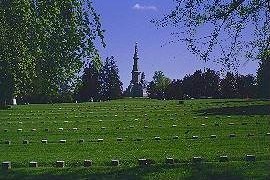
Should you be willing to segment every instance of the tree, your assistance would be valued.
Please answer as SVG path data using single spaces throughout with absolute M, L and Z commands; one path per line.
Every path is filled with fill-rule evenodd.
M 256 92 L 256 81 L 254 76 L 249 74 L 250 75 L 237 75 L 235 76 L 236 82 L 236 93 L 238 98 L 255 98 L 257 93 Z
M 171 82 L 171 80 L 167 77 L 164 75 L 162 71 L 155 71 L 153 78 L 153 79 L 149 84 L 147 90 L 149 97 L 152 98 L 164 99 L 165 97 L 166 91 L 169 86 Z
M 219 88 L 220 78 L 218 73 L 213 70 L 209 69 L 207 69 L 203 74 L 204 89 L 203 96 L 210 97 L 212 97 L 217 98 L 219 95 Z
M 99 54 L 95 46 L 97 36 L 101 39 L 101 43 L 105 46 L 103 34 L 105 30 L 102 30 L 99 16 L 93 7 L 90 0 L 71 0 L 55 1 L 39 0 L 38 2 L 34 0 L 16 0 L 10 1 L 4 0 L 0 2 L 0 63 L 0 75 L 1 79 L 0 90 L 6 92 L 7 88 L 11 93 L 1 93 L 1 101 L 7 101 L 13 97 L 17 96 L 22 98 L 32 96 L 36 100 L 44 102 L 52 101 L 58 95 L 59 89 L 64 86 L 68 86 L 83 66 L 83 64 L 89 61 Z M 6 83 L 5 77 L 9 77 Z
M 143 71 L 141 74 L 140 82 L 143 88 L 147 88 L 147 84 L 148 84 L 146 80 L 145 79 L 145 74 Z
M 191 75 L 186 75 L 183 79 L 183 88 L 184 94 L 194 98 L 199 98 L 203 96 L 204 96 L 205 86 L 204 81 L 203 74 L 201 70 L 197 70 Z
M 101 87 L 100 88 L 100 96 L 102 100 L 110 100 L 120 98 L 122 95 L 122 83 L 120 80 L 119 74 L 119 70 L 117 66 L 113 56 L 112 55 L 109 59 L 108 56 L 105 61 L 105 63 L 101 71 L 100 78 L 99 82 Z
M 259 97 L 264 98 L 270 98 L 270 85 L 269 81 L 270 77 L 270 56 L 268 56 L 268 59 L 262 60 L 260 64 L 260 66 L 257 72 L 258 91 L 258 93 Z
M 88 101 L 92 100 L 96 101 L 100 99 L 99 94 L 100 96 L 100 70 L 94 63 L 94 61 L 90 62 L 88 67 L 84 69 L 84 73 L 82 76 L 82 82 L 80 86 L 78 91 L 77 98 L 80 101 Z
M 220 89 L 221 97 L 224 98 L 233 98 L 237 97 L 236 80 L 235 75 L 233 73 L 229 72 L 228 71 L 224 79 L 221 80 L 220 85 Z
M 190 97 L 198 98 L 207 97 L 215 97 L 215 98 L 219 96 L 219 85 L 220 81 L 219 74 L 213 70 L 209 69 L 208 69 L 204 72 L 200 71 L 202 70 L 197 70 L 191 75 L 186 75 L 183 79 L 182 85 L 183 91 L 184 94 L 189 96 Z
M 169 99 L 182 99 L 184 98 L 183 85 L 183 81 L 181 80 L 176 80 L 174 79 L 170 84 L 168 88 L 167 89 L 166 94 L 166 98 Z
M 176 28 L 176 32 L 172 33 L 174 36 L 173 42 L 184 41 L 193 53 L 199 56 L 202 60 L 206 61 L 215 58 L 211 57 L 212 52 L 217 52 L 215 55 L 221 54 L 215 60 L 224 64 L 229 68 L 238 64 L 238 60 L 237 55 L 241 55 L 242 51 L 249 58 L 263 60 L 269 58 L 270 40 L 270 0 L 233 0 L 229 1 L 219 0 L 176 0 L 174 9 L 160 20 L 153 20 L 152 22 L 161 27 L 172 26 Z

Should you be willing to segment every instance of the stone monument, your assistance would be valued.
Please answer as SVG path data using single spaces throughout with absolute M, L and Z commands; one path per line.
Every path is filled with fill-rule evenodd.
M 131 73 L 132 75 L 132 80 L 130 81 L 130 85 L 128 86 L 127 91 L 128 96 L 135 97 L 143 97 L 143 86 L 140 79 L 140 75 L 141 73 L 138 68 L 138 59 L 139 61 L 138 52 L 138 43 L 136 42 L 135 46 L 135 50 L 133 58 L 133 68 Z

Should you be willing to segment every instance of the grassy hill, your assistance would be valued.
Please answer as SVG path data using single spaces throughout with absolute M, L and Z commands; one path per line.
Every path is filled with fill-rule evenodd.
M 169 178 L 192 179 L 217 179 L 221 178 L 240 179 L 252 178 L 261 179 L 270 179 L 270 101 L 248 100 L 189 100 L 182 103 L 178 101 L 163 101 L 144 99 L 124 99 L 115 101 L 96 103 L 32 105 L 16 106 L 8 110 L 0 110 L 0 162 L 11 161 L 13 169 L 0 172 L 0 179 L 16 179 L 20 178 L 33 179 L 59 178 L 68 179 L 80 178 L 105 179 L 123 179 L 158 178 L 165 179 Z M 147 158 L 152 164 L 148 167 L 138 167 L 138 159 Z M 246 162 L 245 158 L 247 154 L 255 155 L 256 162 Z M 83 163 L 85 159 L 92 160 L 93 164 L 90 168 L 83 168 Z M 65 161 L 65 168 L 56 168 L 54 163 L 59 160 Z M 169 157 L 175 159 L 175 165 L 167 165 L 164 160 Z M 37 161 L 39 168 L 29 168 L 29 161 Z M 112 159 L 119 160 L 120 165 L 115 167 L 110 164 Z M 202 157 L 202 163 L 193 163 L 193 157 Z M 220 156 L 228 156 L 228 162 L 220 162 Z M 47 140 L 47 143 L 42 143 L 42 140 Z

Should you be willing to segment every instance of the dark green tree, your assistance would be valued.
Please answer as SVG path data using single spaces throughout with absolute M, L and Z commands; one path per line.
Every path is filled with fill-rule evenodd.
M 99 82 L 101 87 L 100 88 L 100 96 L 102 100 L 110 100 L 120 98 L 122 95 L 122 82 L 120 81 L 119 70 L 117 66 L 113 56 L 109 57 L 106 58 L 103 68 L 101 70 L 100 78 Z
M 221 80 L 220 85 L 220 94 L 222 98 L 236 98 L 237 96 L 237 92 L 236 79 L 234 74 L 230 72 L 227 72 L 227 73 L 224 79 Z
M 255 98 L 257 97 L 256 88 L 256 80 L 254 76 L 249 74 L 250 75 L 237 75 L 235 76 L 236 80 L 236 93 L 238 98 Z
M 100 69 L 95 65 L 94 61 L 93 61 L 89 63 L 88 67 L 84 69 L 84 72 L 81 79 L 82 79 L 78 92 L 77 97 L 76 99 L 80 101 L 96 101 L 100 100 L 100 77 Z
M 257 77 L 258 89 L 258 93 L 259 97 L 266 98 L 270 98 L 270 82 L 269 84 L 270 76 L 270 54 L 267 59 L 263 60 L 260 62 L 260 66 L 257 72 Z
M 140 82 L 143 88 L 147 88 L 147 82 L 145 78 L 145 74 L 143 71 L 141 74 Z
M 219 75 L 216 71 L 209 69 L 207 69 L 203 74 L 203 80 L 204 88 L 203 86 L 204 93 L 203 91 L 203 96 L 208 97 L 212 97 L 217 98 L 219 95 L 219 87 L 220 79 Z
M 167 89 L 166 94 L 166 98 L 169 99 L 182 99 L 184 98 L 183 85 L 183 80 L 176 80 L 174 79 L 170 84 Z
M 186 75 L 183 79 L 183 88 L 184 94 L 190 96 L 188 97 L 199 98 L 203 96 L 204 96 L 205 86 L 204 81 L 203 74 L 201 70 L 197 70 L 191 75 Z

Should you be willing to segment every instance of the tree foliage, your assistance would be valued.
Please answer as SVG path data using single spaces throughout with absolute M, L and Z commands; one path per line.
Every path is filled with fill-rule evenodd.
M 16 96 L 23 99 L 33 96 L 36 101 L 47 102 L 52 100 L 58 93 L 61 87 L 69 85 L 85 63 L 89 61 L 98 54 L 95 44 L 97 38 L 101 39 L 101 43 L 105 46 L 103 39 L 104 30 L 102 30 L 99 16 L 93 7 L 90 0 L 68 0 L 58 1 L 36 0 L 1 0 L 0 4 L 0 86 L 1 94 L 1 98 L 7 100 Z
M 183 90 L 184 94 L 188 95 L 191 97 L 197 98 L 204 97 L 218 97 L 219 93 L 219 84 L 220 78 L 218 74 L 218 73 L 213 70 L 207 69 L 205 73 L 200 70 L 195 71 L 192 75 L 186 75 L 183 79 L 183 84 L 182 82 Z
M 100 99 L 99 95 L 100 89 L 100 71 L 94 63 L 95 62 L 90 62 L 92 63 L 89 63 L 88 67 L 84 69 L 84 73 L 81 78 L 82 82 L 83 83 L 79 84 L 79 88 L 76 99 L 80 100 L 81 101 L 89 101 L 93 100 L 96 101 Z
M 160 27 L 173 27 L 176 29 L 173 33 L 173 38 L 172 42 L 184 41 L 192 52 L 205 61 L 214 59 L 218 62 L 223 63 L 228 68 L 237 67 L 238 61 L 237 55 L 244 55 L 249 58 L 262 60 L 269 56 L 270 42 L 270 0 L 174 0 L 175 8 L 161 19 L 151 21 Z
M 122 82 L 120 81 L 119 70 L 117 66 L 113 56 L 112 55 L 109 59 L 108 56 L 105 61 L 104 65 L 101 71 L 100 79 L 101 89 L 100 95 L 102 100 L 110 100 L 120 98 L 122 95 Z
M 80 101 L 87 102 L 91 101 L 110 100 L 114 99 L 121 98 L 122 94 L 122 83 L 120 80 L 119 74 L 119 70 L 117 66 L 113 56 L 109 58 L 107 57 L 103 65 L 99 63 L 97 65 L 97 61 L 92 61 L 87 68 L 84 69 L 84 73 L 81 78 L 82 82 L 78 85 L 78 89 L 76 95 L 76 99 Z
M 164 77 L 163 72 L 156 72 L 153 80 L 149 83 L 148 88 L 148 93 L 150 98 L 163 99 L 175 99 L 198 98 L 257 98 L 257 91 L 256 80 L 254 76 L 250 75 L 241 75 L 228 72 L 225 77 L 221 78 L 218 72 L 210 69 L 203 70 L 196 70 L 192 75 L 186 75 L 183 79 L 179 79 L 171 81 L 164 80 L 167 83 L 160 83 L 166 86 L 160 86 L 164 88 L 157 88 L 157 84 L 163 80 L 155 80 L 158 79 L 163 79 Z
M 167 88 L 168 88 L 171 82 L 171 80 L 167 77 L 164 75 L 162 71 L 156 71 L 154 74 L 153 79 L 154 80 L 149 83 L 147 90 L 149 97 L 152 98 L 164 99 L 167 96 L 165 96 Z
M 265 98 L 270 98 L 270 85 L 269 81 L 270 77 L 270 57 L 269 55 L 268 59 L 261 61 L 260 66 L 259 70 L 258 68 L 257 76 L 258 86 L 259 96 Z

